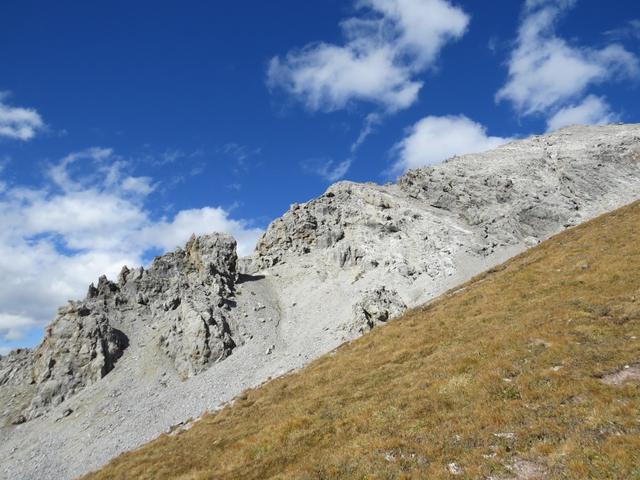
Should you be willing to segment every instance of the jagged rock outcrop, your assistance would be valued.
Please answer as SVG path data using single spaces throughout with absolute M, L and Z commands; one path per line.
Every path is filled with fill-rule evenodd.
M 31 419 L 41 415 L 110 373 L 129 344 L 128 336 L 118 328 L 141 320 L 151 322 L 159 334 L 157 346 L 173 363 L 177 372 L 185 378 L 199 373 L 209 365 L 228 356 L 235 345 L 226 315 L 231 306 L 236 276 L 236 241 L 223 233 L 192 238 L 183 248 L 156 258 L 149 269 L 123 267 L 116 284 L 102 276 L 95 285 L 90 285 L 85 300 L 71 302 L 59 310 L 56 318 L 46 329 L 44 340 L 33 352 L 26 350 L 15 352 L 0 361 L 0 383 L 32 384 L 28 405 L 16 402 L 3 416 L 11 422 Z
M 353 307 L 353 322 L 352 329 L 360 333 L 365 333 L 373 328 L 390 320 L 400 315 L 406 311 L 407 307 L 400 297 L 397 291 L 381 287 L 365 291 L 360 299 Z
M 261 266 L 266 267 L 272 266 L 280 262 L 285 253 L 291 255 L 308 254 L 313 247 L 324 248 L 330 247 L 339 241 L 345 236 L 341 226 L 342 218 L 345 214 L 342 210 L 343 206 L 352 206 L 343 202 L 350 192 L 345 189 L 345 194 L 337 197 L 331 190 L 320 198 L 305 205 L 293 204 L 287 214 L 272 223 L 267 234 L 263 236 L 257 247 L 257 251 L 260 255 Z
M 176 370 L 185 378 L 199 373 L 210 364 L 224 358 L 230 354 L 235 345 L 227 319 L 226 311 L 230 309 L 236 277 L 236 242 L 232 237 L 222 234 L 214 234 L 190 239 L 185 248 L 155 259 L 149 270 L 142 270 L 134 274 L 120 274 L 124 281 L 121 286 L 130 298 L 136 298 L 143 305 L 141 314 L 151 318 L 161 326 L 159 344 L 162 351 L 173 360 Z
M 31 368 L 33 361 L 33 351 L 28 349 L 17 349 L 4 356 L 0 356 L 0 427 L 4 425 L 14 425 L 24 423 L 27 419 L 23 412 L 28 406 L 34 394 L 34 387 L 31 376 Z
M 443 235 L 443 226 L 447 224 L 426 211 L 422 205 L 397 194 L 396 189 L 372 184 L 358 184 L 350 182 L 340 182 L 331 186 L 324 195 L 303 205 L 293 205 L 287 213 L 271 224 L 257 246 L 255 264 L 257 268 L 267 268 L 283 264 L 289 264 L 307 256 L 319 255 L 330 264 L 340 268 L 357 268 L 363 273 L 379 268 L 379 272 L 397 272 L 406 277 L 414 278 L 423 273 L 434 276 L 451 271 L 448 253 L 450 243 L 459 243 L 459 232 L 448 231 Z
M 29 383 L 24 381 L 29 379 L 28 372 L 32 362 L 32 351 L 28 349 L 17 349 L 4 356 L 0 356 L 0 386 L 12 384 Z
M 34 352 L 31 373 L 31 380 L 37 387 L 37 391 L 24 414 L 27 419 L 40 415 L 51 406 L 56 406 L 81 389 L 98 381 L 111 371 L 127 346 L 128 340 L 124 333 L 112 327 L 102 305 L 98 306 L 93 302 L 75 302 L 59 310 L 57 318 L 46 330 L 43 342 Z
M 45 342 L 34 351 L 15 352 L 0 359 L 0 426 L 24 422 L 29 415 L 38 416 L 18 426 L 0 427 L 0 475 L 25 478 L 74 478 L 180 423 L 231 400 L 243 390 L 300 366 L 410 308 L 421 304 L 565 228 L 640 198 L 640 124 L 569 128 L 509 144 L 489 152 L 454 158 L 435 166 L 407 172 L 394 184 L 383 185 L 340 182 L 328 188 L 324 196 L 296 205 L 269 226 L 251 257 L 236 259 L 235 240 L 223 234 L 193 238 L 183 247 L 155 259 L 149 268 L 124 268 L 115 283 L 102 277 L 83 300 L 63 308 Z

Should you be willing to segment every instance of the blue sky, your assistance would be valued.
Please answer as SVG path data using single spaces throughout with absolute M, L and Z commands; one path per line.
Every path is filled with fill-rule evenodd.
M 223 229 L 237 236 L 242 254 L 250 251 L 262 230 L 294 202 L 302 202 L 321 194 L 334 179 L 387 183 L 409 168 L 437 163 L 451 155 L 488 149 L 506 141 L 576 123 L 639 122 L 640 2 L 617 0 L 604 10 L 599 0 L 497 0 L 493 2 L 428 0 L 150 2 L 39 2 L 24 0 L 0 5 L 0 277 L 0 353 L 39 342 L 43 324 L 53 318 L 56 306 L 84 294 L 87 284 L 104 272 L 114 277 L 122 264 L 146 263 L 151 256 L 182 243 L 191 234 Z

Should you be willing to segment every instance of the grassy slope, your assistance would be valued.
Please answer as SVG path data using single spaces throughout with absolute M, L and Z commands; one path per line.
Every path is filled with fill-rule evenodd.
M 432 302 L 318 360 L 299 372 L 280 378 L 242 395 L 236 403 L 196 423 L 192 429 L 171 437 L 165 435 L 138 450 L 122 455 L 89 479 L 160 478 L 201 479 L 338 478 L 451 478 L 447 464 L 455 461 L 465 472 L 457 478 L 527 478 L 525 470 L 543 472 L 547 478 L 640 478 L 640 387 L 632 381 L 616 387 L 605 384 L 600 377 L 640 361 L 640 202 L 563 233 Z

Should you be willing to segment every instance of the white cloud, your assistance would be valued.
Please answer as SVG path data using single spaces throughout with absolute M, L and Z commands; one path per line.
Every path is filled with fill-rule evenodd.
M 389 112 L 404 109 L 414 103 L 423 84 L 415 78 L 416 74 L 423 71 L 435 62 L 439 53 L 446 43 L 461 37 L 467 29 L 469 17 L 464 11 L 445 0 L 358 0 L 355 6 L 363 12 L 361 17 L 346 19 L 341 25 L 345 38 L 344 45 L 318 43 L 310 44 L 299 50 L 289 52 L 285 57 L 271 58 L 266 81 L 270 87 L 279 87 L 304 103 L 310 110 L 331 111 L 344 108 L 352 101 L 365 101 L 380 105 Z
M 130 176 L 123 179 L 122 186 L 123 190 L 145 196 L 151 193 L 155 188 L 150 177 L 134 177 Z
M 20 315 L 16 315 L 0 313 L 0 336 L 8 340 L 12 341 L 21 339 L 23 335 L 21 330 L 32 327 L 36 324 L 33 319 Z
M 457 155 L 486 151 L 508 142 L 509 138 L 496 137 L 487 135 L 486 128 L 463 115 L 442 117 L 430 116 L 423 118 L 412 127 L 405 138 L 393 148 L 397 158 L 392 169 L 394 173 L 401 173 L 409 169 L 432 165 Z
M 552 116 L 547 122 L 547 130 L 552 131 L 566 126 L 578 124 L 592 124 L 592 125 L 613 123 L 620 117 L 612 112 L 609 105 L 604 98 L 592 95 L 588 95 L 581 103 L 575 105 L 571 105 L 561 109 Z
M 103 166 L 99 169 L 104 171 L 104 161 L 110 158 L 113 154 L 112 149 L 96 147 L 93 147 L 80 152 L 75 152 L 65 157 L 57 164 L 51 165 L 47 172 L 48 177 L 52 180 L 55 185 L 65 191 L 79 190 L 83 188 L 82 181 L 76 181 L 71 178 L 70 168 L 78 165 L 78 162 L 87 161 L 92 161 Z M 121 165 L 120 161 L 110 163 L 106 163 L 112 172 L 116 166 Z M 86 184 L 87 178 L 82 179 Z M 111 177 L 109 183 L 113 182 Z
M 288 55 L 285 61 L 275 58 L 271 60 L 268 73 L 270 86 L 278 84 L 303 101 L 310 110 L 323 110 L 330 111 L 344 108 L 350 100 L 359 100 L 379 103 L 393 111 L 406 108 L 416 101 L 422 83 L 411 79 L 410 73 L 402 67 L 394 65 L 392 50 L 383 47 L 372 51 L 356 52 L 347 48 L 322 44 Z
M 152 190 L 152 178 L 127 175 L 128 165 L 107 149 L 94 148 L 70 155 L 48 168 L 45 174 L 45 185 L 37 189 L 9 184 L 0 195 L 0 319 L 0 348 L 7 348 L 1 343 L 19 339 L 23 333 L 52 319 L 57 307 L 70 299 L 84 296 L 88 284 L 104 274 L 114 279 L 123 265 L 136 266 L 144 263 L 149 251 L 170 250 L 184 243 L 192 233 L 201 234 L 217 231 L 230 233 L 237 238 L 240 254 L 250 253 L 262 231 L 245 221 L 232 219 L 227 211 L 219 207 L 208 207 L 180 211 L 172 218 L 155 219 L 145 205 Z
M 142 229 L 140 233 L 144 244 L 160 248 L 164 250 L 169 250 L 184 243 L 193 234 L 200 235 L 217 231 L 227 232 L 233 235 L 238 243 L 238 250 L 240 255 L 248 255 L 252 250 L 263 230 L 255 228 L 250 228 L 246 221 L 229 219 L 229 212 L 219 207 L 205 207 L 197 209 L 183 210 L 177 213 L 174 218 L 170 220 L 164 219 L 153 223 Z
M 35 110 L 26 108 L 9 106 L 4 101 L 8 96 L 9 92 L 0 92 L 0 137 L 3 137 L 25 141 L 32 139 L 38 131 L 44 128 L 44 123 L 40 115 Z
M 498 101 L 506 100 L 511 102 L 519 114 L 524 115 L 553 113 L 582 97 L 590 86 L 624 78 L 637 78 L 640 74 L 638 58 L 620 45 L 613 43 L 599 49 L 571 45 L 566 41 L 556 35 L 555 28 L 558 20 L 567 9 L 574 5 L 575 0 L 527 0 L 522 23 L 520 27 L 516 44 L 508 63 L 509 75 L 506 83 L 495 96 Z

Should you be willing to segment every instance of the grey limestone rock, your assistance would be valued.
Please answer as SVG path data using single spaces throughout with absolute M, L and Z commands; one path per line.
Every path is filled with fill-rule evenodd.
M 360 333 L 365 333 L 373 328 L 390 320 L 400 315 L 406 311 L 407 307 L 400 297 L 397 291 L 382 286 L 377 288 L 366 290 L 358 301 L 353 305 L 353 320 L 352 329 Z
M 160 332 L 159 348 L 172 360 L 177 371 L 184 377 L 196 375 L 209 365 L 224 358 L 230 354 L 235 345 L 227 318 L 227 313 L 233 301 L 234 289 L 237 278 L 236 264 L 237 260 L 236 241 L 226 234 L 213 234 L 199 237 L 193 236 L 183 249 L 156 258 L 149 269 L 134 275 L 126 274 L 120 288 L 127 293 L 131 303 L 137 303 L 142 317 L 154 319 Z
M 22 412 L 28 407 L 35 390 L 31 377 L 31 367 L 33 360 L 33 351 L 28 349 L 17 349 L 4 356 L 0 357 L 0 427 L 4 425 L 23 423 L 26 419 Z
M 414 281 L 424 275 L 437 279 L 453 275 L 456 269 L 451 260 L 459 253 L 485 257 L 507 248 L 534 244 L 566 227 L 579 223 L 606 205 L 620 205 L 619 200 L 635 189 L 640 178 L 640 134 L 636 126 L 581 127 L 576 125 L 551 134 L 513 142 L 489 152 L 455 157 L 439 165 L 409 171 L 399 178 L 397 183 L 383 186 L 342 181 L 331 186 L 324 195 L 303 204 L 295 204 L 281 217 L 272 223 L 258 244 L 252 265 L 257 270 L 294 262 L 302 256 L 327 258 L 340 269 L 357 268 L 364 273 L 377 268 L 380 274 L 394 272 Z
M 40 415 L 51 406 L 56 406 L 81 389 L 98 381 L 110 372 L 128 344 L 128 340 L 124 333 L 112 327 L 104 310 L 91 302 L 79 302 L 60 309 L 57 317 L 46 330 L 44 340 L 34 352 L 31 370 L 31 380 L 38 387 L 25 415 L 27 419 Z M 106 279 L 98 285 L 105 285 Z
M 184 248 L 156 258 L 149 269 L 123 267 L 115 284 L 102 275 L 96 285 L 91 284 L 84 300 L 71 302 L 59 310 L 55 320 L 46 328 L 44 340 L 35 350 L 20 350 L 0 360 L 0 384 L 10 383 L 23 389 L 23 400 L 0 416 L 10 421 L 21 416 L 28 420 L 39 416 L 110 373 L 129 345 L 129 338 L 118 326 L 125 328 L 138 321 L 151 321 L 159 332 L 158 347 L 173 363 L 177 372 L 184 378 L 195 375 L 230 354 L 235 345 L 226 315 L 231 304 L 236 280 L 236 241 L 224 233 L 199 237 L 192 237 Z

